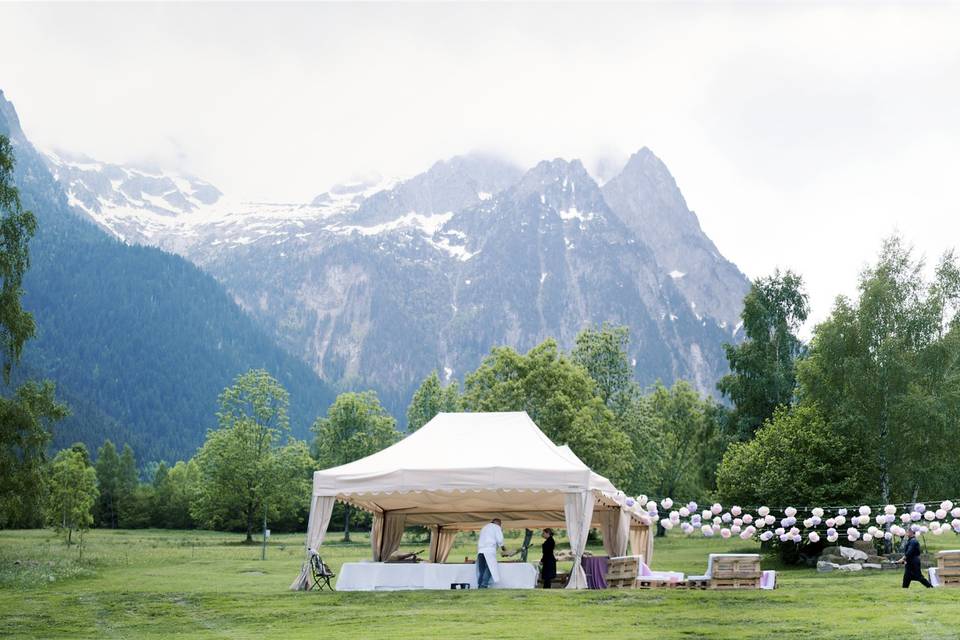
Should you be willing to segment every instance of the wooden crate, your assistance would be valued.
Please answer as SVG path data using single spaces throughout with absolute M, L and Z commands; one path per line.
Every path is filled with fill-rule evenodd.
M 712 589 L 724 590 L 739 589 L 759 589 L 760 583 L 760 577 L 755 578 L 711 578 L 709 588 Z
M 607 572 L 605 576 L 605 582 L 609 588 L 635 588 L 639 572 L 640 560 L 639 556 L 625 556 L 623 557 L 615 557 L 608 560 Z
M 960 587 L 960 551 L 941 551 L 937 556 L 937 561 L 938 567 L 937 574 L 943 587 Z
M 713 563 L 711 577 L 713 579 L 755 579 L 759 580 L 761 574 L 760 561 L 759 557 L 754 558 L 736 557 L 715 557 Z
M 607 588 L 614 589 L 629 589 L 638 588 L 638 584 L 637 580 L 634 576 L 633 578 L 607 578 L 606 580 Z
M 653 580 L 641 578 L 636 581 L 636 588 L 641 589 L 686 589 L 688 585 L 686 580 L 669 581 L 663 580 Z

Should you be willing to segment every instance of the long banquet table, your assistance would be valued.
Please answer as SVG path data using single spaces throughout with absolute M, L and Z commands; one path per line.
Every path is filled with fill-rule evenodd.
M 472 590 L 477 587 L 476 564 L 444 563 L 391 563 L 357 562 L 343 564 L 340 569 L 336 584 L 337 591 L 449 589 L 452 583 L 469 583 Z M 536 567 L 528 563 L 500 562 L 499 567 L 501 578 L 500 582 L 491 584 L 492 588 L 531 589 L 535 587 L 538 574 Z

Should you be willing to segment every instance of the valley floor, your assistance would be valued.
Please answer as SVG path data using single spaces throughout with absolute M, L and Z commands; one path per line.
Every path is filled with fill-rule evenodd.
M 960 638 L 960 589 L 900 589 L 900 573 L 820 574 L 809 568 L 781 570 L 778 590 L 757 592 L 677 591 L 501 591 L 358 593 L 296 593 L 286 590 L 300 568 L 302 535 L 278 535 L 271 538 L 266 561 L 260 561 L 260 547 L 243 545 L 238 535 L 195 531 L 92 531 L 81 563 L 50 531 L 0 531 L 0 638 L 384 638 L 670 638 L 856 638 L 905 635 L 921 638 Z M 702 573 L 709 552 L 756 551 L 752 543 L 674 536 L 657 541 L 654 568 Z M 370 545 L 362 533 L 351 543 L 335 542 L 342 536 L 333 532 L 322 553 L 336 572 L 343 562 L 368 558 Z M 449 557 L 474 556 L 472 541 L 463 535 Z M 932 549 L 960 547 L 953 535 L 928 539 Z M 423 550 L 427 543 L 410 539 L 401 550 Z M 783 569 L 766 557 L 764 567 Z M 507 539 L 507 547 L 519 547 L 519 539 Z

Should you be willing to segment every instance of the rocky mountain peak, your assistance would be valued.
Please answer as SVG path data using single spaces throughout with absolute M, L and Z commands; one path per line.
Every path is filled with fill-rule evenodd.
M 517 200 L 539 199 L 541 204 L 560 212 L 605 213 L 608 208 L 604 202 L 600 188 L 578 159 L 568 160 L 557 158 L 550 161 L 542 161 L 524 175 L 513 191 Z

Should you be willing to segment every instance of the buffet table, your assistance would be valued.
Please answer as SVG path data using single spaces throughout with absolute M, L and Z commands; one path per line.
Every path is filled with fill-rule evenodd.
M 471 589 L 477 588 L 476 564 L 434 563 L 388 563 L 359 562 L 342 564 L 336 584 L 336 590 L 342 591 L 403 590 L 438 589 L 449 590 L 452 583 L 469 583 Z M 536 567 L 528 563 L 508 563 L 500 562 L 499 567 L 501 578 L 500 582 L 492 584 L 492 588 L 531 589 L 535 587 L 538 574 Z

